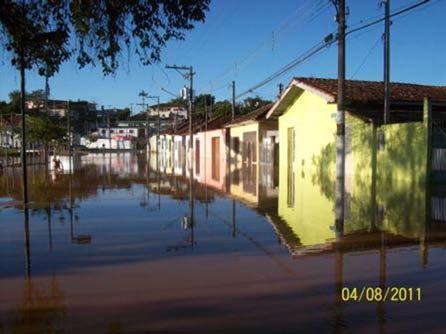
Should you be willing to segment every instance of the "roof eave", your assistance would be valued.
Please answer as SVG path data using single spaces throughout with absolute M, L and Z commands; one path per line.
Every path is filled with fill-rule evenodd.
M 290 99 L 294 99 L 300 93 L 303 91 L 308 91 L 324 99 L 328 103 L 332 103 L 336 100 L 334 96 L 301 81 L 297 79 L 293 79 L 287 88 L 283 93 L 280 98 L 276 101 L 266 116 L 266 119 L 269 119 L 274 116 L 277 117 L 281 116 L 286 108 L 282 105 L 289 103 Z

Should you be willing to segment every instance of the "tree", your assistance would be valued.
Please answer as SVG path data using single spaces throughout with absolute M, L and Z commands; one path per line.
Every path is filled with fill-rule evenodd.
M 9 108 L 8 113 L 12 113 L 19 114 L 20 112 L 21 95 L 20 91 L 16 90 L 15 90 L 9 93 L 9 100 L 10 98 L 9 104 Z
M 123 109 L 118 111 L 116 116 L 118 121 L 122 121 L 126 120 L 130 117 L 131 111 L 129 108 L 125 108 Z
M 160 50 L 170 39 L 183 39 L 185 35 L 184 31 L 192 29 L 195 22 L 204 21 L 210 0 L 159 0 L 137 1 L 116 0 L 112 1 L 103 0 L 93 1 L 72 0 L 64 1 L 23 1 L 19 3 L 12 0 L 2 0 L 0 4 L 0 40 L 11 54 L 11 63 L 20 70 L 22 129 L 22 163 L 24 203 L 27 204 L 26 146 L 25 115 L 25 69 L 37 68 L 40 74 L 49 77 L 58 71 L 61 63 L 75 53 L 78 64 L 82 67 L 99 61 L 104 74 L 114 73 L 119 64 L 118 57 L 124 47 L 138 55 L 141 62 L 146 65 L 160 60 Z
M 215 98 L 213 95 L 209 94 L 201 94 L 195 97 L 195 113 L 198 114 L 204 115 L 205 111 L 205 105 L 207 105 L 207 110 L 209 111 L 210 110 L 210 106 L 214 104 L 215 102 Z
M 238 110 L 239 108 L 239 113 L 242 114 L 248 113 L 268 104 L 272 102 L 269 100 L 265 100 L 258 96 L 255 97 L 249 97 L 247 98 L 239 105 Z
M 45 114 L 42 114 L 38 116 L 27 116 L 26 121 L 27 135 L 31 142 L 42 142 L 44 149 L 45 161 L 46 165 L 48 161 L 48 150 L 51 144 L 55 144 L 57 145 L 63 143 L 67 141 L 67 133 L 66 128 L 53 120 L 52 118 Z
M 0 114 L 4 115 L 9 113 L 9 104 L 5 101 L 0 101 Z
M 223 100 L 225 101 L 219 101 L 214 104 L 212 110 L 212 117 L 217 117 L 226 114 L 226 115 L 230 115 L 231 111 L 231 103 L 227 100 Z

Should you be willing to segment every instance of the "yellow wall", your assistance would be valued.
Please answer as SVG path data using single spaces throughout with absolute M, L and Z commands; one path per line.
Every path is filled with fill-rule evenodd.
M 319 185 L 313 185 L 312 174 L 316 174 L 316 166 L 313 162 L 317 155 L 335 140 L 336 123 L 333 115 L 336 109 L 334 105 L 329 105 L 319 97 L 308 92 L 303 92 L 279 119 L 279 198 L 278 213 L 289 225 L 291 229 L 295 232 L 303 246 L 319 244 L 324 243 L 327 239 L 335 237 L 331 228 L 334 224 L 333 202 L 322 194 Z M 292 174 L 288 172 L 288 128 L 294 128 L 295 134 L 295 156 L 294 163 L 291 168 Z M 329 160 L 320 162 L 323 168 L 332 170 Z M 289 192 L 294 190 L 294 203 L 289 203 Z
M 372 176 L 373 126 L 347 114 L 346 119 L 346 141 L 347 145 L 346 164 L 346 196 L 344 234 L 377 229 L 407 237 L 418 237 L 424 228 L 425 202 L 426 128 L 424 123 L 397 124 L 381 126 L 377 131 L 384 133 L 385 145 L 376 151 L 377 163 L 373 180 Z M 295 99 L 279 119 L 280 158 L 279 173 L 279 197 L 278 214 L 290 227 L 299 239 L 302 246 L 311 246 L 324 243 L 335 238 L 335 214 L 336 110 L 336 105 L 330 104 L 315 94 L 305 91 Z M 288 165 L 288 128 L 295 128 L 295 155 L 294 164 Z M 372 187 L 374 182 L 376 191 L 373 198 Z M 294 201 L 290 202 L 291 196 L 294 191 Z
M 259 127 L 258 122 L 254 122 L 249 124 L 231 127 L 230 130 L 231 144 L 232 146 L 232 142 L 233 138 L 237 137 L 239 138 L 240 146 L 240 150 L 238 155 L 237 156 L 237 162 L 241 162 L 242 158 L 243 137 L 243 133 L 250 132 L 256 132 L 257 142 L 257 148 L 256 146 L 257 154 L 257 159 L 258 161 L 259 153 L 259 145 L 258 141 L 259 137 L 258 132 Z M 235 156 L 234 152 L 231 149 L 231 160 L 233 160 Z

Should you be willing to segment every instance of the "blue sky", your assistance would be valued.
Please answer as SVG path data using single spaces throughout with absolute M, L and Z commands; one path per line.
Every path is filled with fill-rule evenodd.
M 122 57 L 121 66 L 116 75 L 104 77 L 99 67 L 89 67 L 79 70 L 74 60 L 65 63 L 58 74 L 50 79 L 51 97 L 59 99 L 84 99 L 97 102 L 99 106 L 130 107 L 130 103 L 141 103 L 138 93 L 142 88 L 153 95 L 160 95 L 163 102 L 172 97 L 163 92 L 162 87 L 177 94 L 185 83 L 184 79 L 175 71 L 164 69 L 165 64 L 192 65 L 196 71 L 195 84 L 197 93 L 209 92 L 221 99 L 229 98 L 230 92 L 228 84 L 235 79 L 238 93 L 251 87 L 311 47 L 336 28 L 334 9 L 328 0 L 213 0 L 206 21 L 187 33 L 186 41 L 170 41 L 162 53 L 162 61 L 159 65 L 141 66 L 136 56 Z M 445 22 L 446 0 L 432 0 L 428 4 L 394 19 L 391 29 L 391 81 L 446 85 L 446 26 Z M 380 24 L 351 36 L 347 40 L 347 78 L 374 80 L 382 80 L 383 53 L 381 37 L 384 25 Z M 273 82 L 251 94 L 273 99 L 276 94 L 278 82 L 288 84 L 292 76 L 337 77 L 337 55 L 336 44 Z M 346 0 L 350 11 L 347 20 L 348 27 L 354 27 L 366 19 L 380 16 L 384 13 L 379 0 Z M 19 87 L 18 73 L 9 64 L 8 56 L 4 51 L 0 56 L 0 99 L 6 100 L 9 92 Z M 45 79 L 32 72 L 28 72 L 27 91 L 43 88 Z M 391 11 L 419 2 L 418 0 L 391 0 Z M 140 111 L 140 106 L 133 105 L 134 112 Z

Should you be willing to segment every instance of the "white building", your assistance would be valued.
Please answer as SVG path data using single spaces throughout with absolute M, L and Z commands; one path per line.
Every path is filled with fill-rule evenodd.
M 117 139 L 99 138 L 96 140 L 89 140 L 88 138 L 82 137 L 81 140 L 81 145 L 86 147 L 88 149 L 102 149 L 109 150 L 107 149 L 126 150 L 133 150 L 135 147 L 135 141 L 131 139 Z
M 21 141 L 20 137 L 17 133 L 13 133 L 13 131 L 8 129 L 4 131 L 0 132 L 0 147 L 7 148 L 20 148 L 21 146 Z
M 110 127 L 110 131 L 108 127 L 99 127 L 98 130 L 98 134 L 100 138 L 109 138 L 109 137 L 118 139 L 122 138 L 126 138 L 130 137 L 135 138 L 139 138 L 144 136 L 144 131 L 146 130 L 136 127 Z
M 175 116 L 179 119 L 186 119 L 187 117 L 188 111 L 187 113 L 187 108 L 180 106 L 175 106 L 163 105 L 161 104 L 159 108 L 160 118 L 174 118 Z M 158 116 L 158 113 L 157 106 L 152 106 L 149 110 L 149 115 L 152 116 Z

